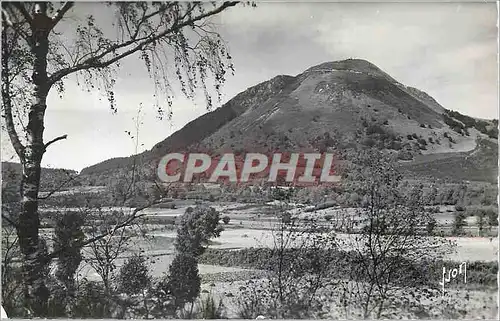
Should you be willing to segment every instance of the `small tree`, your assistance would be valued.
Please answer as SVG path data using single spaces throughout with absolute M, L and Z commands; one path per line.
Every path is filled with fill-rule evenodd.
M 198 263 L 196 258 L 191 254 L 178 253 L 169 268 L 169 280 L 167 285 L 173 298 L 173 304 L 176 309 L 183 308 L 186 303 L 193 303 L 200 293 L 201 281 L 197 265 Z
M 463 212 L 456 212 L 454 216 L 453 222 L 452 229 L 451 233 L 454 235 L 463 235 L 464 233 L 464 228 L 467 224 L 465 220 L 465 213 Z
M 195 300 L 200 293 L 201 279 L 198 273 L 197 258 L 203 253 L 211 238 L 220 236 L 222 228 L 219 224 L 220 220 L 220 214 L 213 208 L 199 205 L 194 208 L 189 207 L 181 217 L 178 225 L 176 241 L 175 240 L 176 255 L 172 263 L 169 268 L 169 274 L 158 283 L 156 290 L 158 301 L 155 307 L 155 315 L 159 317 L 169 316 L 173 316 L 188 303 L 191 303 L 191 315 Z
M 224 224 L 227 225 L 228 225 L 230 221 L 230 217 L 228 216 L 224 216 L 222 219 Z
M 432 217 L 427 223 L 426 228 L 427 234 L 429 235 L 433 235 L 437 224 L 436 219 Z
M 177 235 L 175 243 L 175 247 L 178 253 L 189 253 L 196 257 L 202 254 L 210 239 L 215 237 L 219 237 L 222 230 L 223 230 L 219 223 L 220 219 L 220 215 L 214 208 L 200 205 L 193 208 L 188 208 L 185 213 L 181 216 L 179 225 L 177 231 Z
M 476 215 L 476 222 L 478 229 L 478 236 L 483 236 L 485 224 L 485 215 L 484 211 L 479 210 Z
M 145 258 L 138 255 L 134 255 L 126 261 L 120 270 L 117 281 L 118 292 L 126 294 L 130 297 L 139 296 L 141 298 L 139 302 L 127 300 L 125 308 L 130 308 L 134 307 L 137 313 L 146 317 L 149 318 L 150 312 L 149 301 L 148 303 L 152 279 Z
M 489 210 L 486 210 L 486 215 L 488 218 L 488 224 L 490 228 L 495 227 L 493 226 L 498 226 L 498 215 L 497 211 L 491 209 L 487 209 Z
M 84 223 L 84 219 L 82 213 L 70 211 L 65 213 L 57 219 L 54 231 L 54 250 L 59 252 L 56 268 L 55 277 L 58 284 L 57 288 L 53 292 L 50 309 L 50 315 L 55 317 L 70 316 L 76 293 L 75 276 L 77 270 L 82 260 L 81 248 L 74 245 L 84 240 L 85 236 L 82 228 Z
M 332 225 L 326 224 L 317 217 L 313 217 L 307 220 L 292 216 L 287 210 L 293 194 L 288 194 L 283 200 L 277 214 L 278 221 L 272 230 L 273 244 L 270 254 L 266 259 L 265 269 L 267 273 L 266 278 L 257 282 L 249 281 L 240 291 L 240 316 L 247 318 L 255 318 L 260 314 L 275 318 L 304 318 L 321 317 L 326 304 L 319 296 L 319 292 L 332 290 L 336 283 L 331 277 L 331 269 L 338 258 L 337 253 L 337 244 Z
M 362 219 L 358 224 L 359 234 L 350 234 L 344 246 L 354 250 L 347 252 L 348 267 L 346 272 L 352 282 L 341 283 L 343 287 L 342 303 L 349 318 L 351 313 L 361 310 L 362 318 L 381 318 L 388 307 L 399 300 L 398 289 L 404 289 L 411 293 L 415 288 L 430 282 L 428 272 L 422 261 L 428 264 L 442 258 L 448 248 L 445 242 L 435 238 L 430 238 L 421 232 L 433 222 L 433 216 L 423 208 L 426 202 L 423 196 L 423 187 L 418 185 L 408 189 L 404 188 L 402 177 L 393 158 L 377 150 L 365 150 L 357 153 L 346 168 L 347 176 L 344 186 L 348 189 L 353 189 L 361 195 L 367 195 L 367 201 L 357 205 L 357 218 Z

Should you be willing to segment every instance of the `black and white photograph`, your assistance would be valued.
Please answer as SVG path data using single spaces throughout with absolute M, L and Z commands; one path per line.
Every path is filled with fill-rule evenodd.
M 250 1 L 102 2 L 98 1 L 36 2 L 2 1 L 1 62 L 1 319 L 325 319 L 340 320 L 386 319 L 499 320 L 498 155 L 499 81 L 498 0 L 300 1 Z

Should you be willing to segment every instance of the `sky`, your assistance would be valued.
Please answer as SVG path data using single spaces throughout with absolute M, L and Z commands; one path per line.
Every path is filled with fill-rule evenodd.
M 425 91 L 446 108 L 480 118 L 498 118 L 497 9 L 495 2 L 463 3 L 258 3 L 257 8 L 238 6 L 229 9 L 212 19 L 229 47 L 235 68 L 235 76 L 229 76 L 223 88 L 223 103 L 245 89 L 279 75 L 297 75 L 310 67 L 324 62 L 354 58 L 367 59 L 401 83 Z M 67 133 L 68 138 L 51 145 L 44 157 L 42 166 L 78 170 L 110 158 L 129 156 L 136 152 L 135 143 L 124 131 L 135 131 L 135 120 L 141 103 L 138 152 L 150 149 L 187 123 L 208 111 L 202 99 L 188 100 L 177 92 L 172 109 L 173 119 L 159 120 L 153 106 L 153 85 L 142 63 L 136 56 L 123 61 L 115 88 L 118 113 L 112 113 L 106 100 L 97 93 L 87 93 L 72 79 L 68 79 L 62 100 L 54 90 L 48 96 L 44 137 L 45 141 Z M 103 15 L 102 3 L 78 3 L 68 14 L 70 18 L 77 17 L 83 12 L 92 12 L 102 19 L 110 19 Z M 2 131 L 2 160 L 18 161 L 12 151 L 7 135 Z M 71 25 L 71 19 L 65 26 Z

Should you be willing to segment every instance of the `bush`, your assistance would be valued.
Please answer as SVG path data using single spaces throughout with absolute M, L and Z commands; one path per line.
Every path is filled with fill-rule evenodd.
M 422 138 L 419 138 L 417 141 L 418 143 L 424 146 L 428 145 L 427 144 L 426 140 Z
M 178 253 L 175 257 L 169 268 L 169 277 L 161 283 L 162 290 L 166 293 L 170 293 L 173 297 L 174 305 L 177 309 L 183 307 L 186 303 L 194 301 L 200 293 L 201 279 L 198 270 L 198 263 L 195 257 L 189 254 Z
M 407 151 L 402 151 L 398 152 L 398 159 L 401 160 L 412 160 L 413 158 L 413 154 L 412 156 L 411 152 Z
M 461 235 L 464 233 L 464 229 L 463 228 L 467 225 L 465 221 L 465 216 L 464 212 L 457 212 L 454 217 L 454 219 L 452 229 L 452 235 Z
M 118 290 L 129 295 L 140 294 L 151 285 L 151 278 L 148 267 L 145 258 L 137 255 L 126 260 L 124 264 L 121 268 L 118 278 Z
M 200 307 L 199 308 L 198 317 L 202 319 L 225 319 L 224 310 L 224 305 L 222 299 L 217 303 L 211 294 L 201 299 Z
M 226 225 L 228 225 L 230 221 L 230 217 L 228 216 L 224 216 L 222 219 L 223 223 Z

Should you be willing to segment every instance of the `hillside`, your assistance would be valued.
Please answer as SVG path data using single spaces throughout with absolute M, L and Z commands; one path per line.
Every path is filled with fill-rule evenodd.
M 349 59 L 344 61 L 328 62 L 312 67 L 297 76 L 282 75 L 252 87 L 239 94 L 221 107 L 196 119 L 148 151 L 136 156 L 135 160 L 154 168 L 156 162 L 166 153 L 193 150 L 202 150 L 217 154 L 226 151 L 243 152 L 247 151 L 262 152 L 275 150 L 298 151 L 328 150 L 334 147 L 342 149 L 364 146 L 390 150 L 398 154 L 400 160 L 418 163 L 430 155 L 439 155 L 440 160 L 451 158 L 465 159 L 469 153 L 480 150 L 486 145 L 477 145 L 478 141 L 486 141 L 492 149 L 489 154 L 497 155 L 498 151 L 495 143 L 498 136 L 498 122 L 475 119 L 446 109 L 427 94 L 415 88 L 405 86 L 368 61 L 357 59 Z M 132 165 L 134 157 L 108 160 L 81 170 L 84 175 L 92 174 L 103 175 Z M 469 165 L 480 171 L 484 162 L 476 161 Z M 497 165 L 487 158 L 488 165 Z M 431 161 L 424 166 L 430 167 L 435 162 Z M 421 167 L 411 167 L 420 173 Z
M 41 175 L 41 191 L 52 191 L 57 189 L 59 190 L 62 186 L 67 188 L 75 185 L 77 182 L 72 180 L 72 178 L 76 177 L 78 173 L 76 171 L 64 169 L 46 168 L 42 168 Z M 21 164 L 12 162 L 1 162 L 2 170 L 2 196 L 7 198 L 12 197 L 18 197 L 19 185 L 21 179 L 22 171 Z M 8 201 L 4 199 L 3 201 Z

